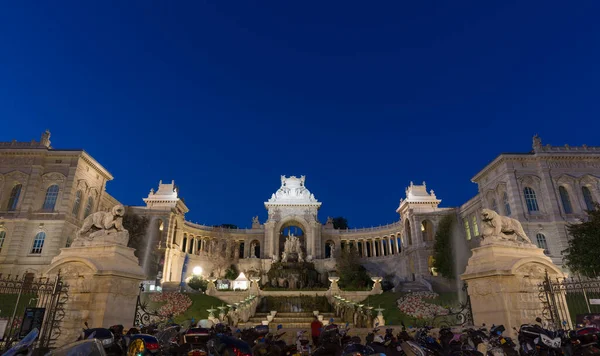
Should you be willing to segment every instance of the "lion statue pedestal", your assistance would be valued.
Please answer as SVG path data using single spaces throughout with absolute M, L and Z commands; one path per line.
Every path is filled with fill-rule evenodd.
M 562 271 L 544 254 L 544 250 L 531 243 L 523 231 L 521 225 L 517 220 L 502 216 L 483 208 L 482 217 L 483 224 L 482 235 L 483 240 L 481 246 L 473 249 L 464 274 L 460 278 L 467 283 L 475 325 L 496 325 L 503 324 L 508 332 L 514 334 L 513 327 L 519 328 L 521 324 L 534 322 L 536 317 L 542 317 L 543 306 L 539 296 L 538 285 L 543 282 L 546 271 L 551 278 L 564 278 Z
M 45 274 L 48 277 L 60 274 L 68 287 L 69 300 L 65 306 L 65 314 L 61 327 L 62 332 L 56 346 L 60 346 L 75 340 L 81 331 L 83 323 L 87 321 L 91 327 L 107 327 L 117 324 L 123 324 L 126 328 L 132 326 L 135 312 L 135 306 L 140 284 L 145 278 L 143 271 L 139 264 L 138 258 L 134 256 L 134 249 L 127 247 L 129 236 L 128 231 L 123 229 L 121 221 L 124 210 L 119 204 L 109 212 L 98 212 L 87 217 L 70 248 L 61 248 L 60 254 L 53 259 Z

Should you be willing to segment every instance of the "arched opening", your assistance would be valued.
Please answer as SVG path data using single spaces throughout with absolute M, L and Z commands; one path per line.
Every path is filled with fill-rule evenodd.
M 388 255 L 388 248 L 387 239 L 383 238 L 385 239 L 380 240 L 382 241 L 382 256 L 384 256 Z
M 191 236 L 190 235 L 188 251 L 189 254 L 193 254 L 195 238 Z
M 11 191 L 8 202 L 7 209 L 9 211 L 15 211 L 18 205 L 20 194 L 21 196 L 22 184 L 16 184 Z
M 402 251 L 402 245 L 401 236 L 399 233 L 396 238 L 397 242 L 398 253 L 400 254 Z
M 582 189 L 582 193 L 584 198 L 584 202 L 586 206 L 586 210 L 591 211 L 595 210 L 595 203 L 592 195 L 590 190 L 587 186 L 583 186 Z
M 289 261 L 294 261 L 300 258 L 299 254 L 302 253 L 303 256 L 306 256 L 305 251 L 305 234 L 303 229 L 300 224 L 294 221 L 290 221 L 282 226 L 280 230 L 279 239 L 279 256 L 282 256 L 286 246 L 286 241 L 291 241 L 287 245 L 289 249 L 292 249 L 292 252 L 285 258 Z
M 244 258 L 244 252 L 245 244 L 243 241 L 239 243 L 238 248 L 238 258 Z
M 42 252 L 45 240 L 46 234 L 46 233 L 42 231 L 38 233 L 37 233 L 34 239 L 33 245 L 32 247 L 31 254 L 41 254 Z
M 188 235 L 184 234 L 182 245 L 182 252 L 185 252 L 186 251 L 187 241 L 187 236 Z
M 430 274 L 430 275 L 434 276 L 438 276 L 438 274 L 434 265 L 435 260 L 434 260 L 433 256 L 429 256 L 428 261 L 428 267 Z
M 559 193 L 561 201 L 565 214 L 571 214 L 574 212 L 573 211 L 569 195 L 567 190 L 564 186 L 560 186 L 559 189 Z
M 424 219 L 421 223 L 421 227 L 422 237 L 423 241 L 433 241 L 433 224 L 429 221 Z
M 372 257 L 372 247 L 371 240 L 368 240 L 366 243 L 366 249 L 367 257 Z
M 325 243 L 325 258 L 331 258 L 335 257 L 334 254 L 335 249 L 335 245 L 333 241 L 329 240 Z
M 360 242 L 357 242 L 358 253 L 359 257 L 364 257 L 363 254 L 363 245 L 362 241 L 358 241 Z
M 375 254 L 373 255 L 377 256 L 381 256 L 380 245 L 379 247 L 380 243 L 380 240 L 376 239 L 378 240 L 375 240 L 375 246 L 374 250 Z
M 84 213 L 84 219 L 91 214 L 93 210 L 94 200 L 92 196 L 88 197 L 88 198 Z
M 250 245 L 250 257 L 253 258 L 259 258 L 260 256 L 260 244 L 258 240 L 253 240 Z
M 503 194 L 503 200 L 504 208 L 506 216 L 510 216 L 511 214 L 511 209 L 509 201 L 508 195 L 505 191 Z
M 74 206 L 73 204 L 72 215 L 74 215 L 76 218 L 79 214 L 81 204 L 82 196 L 82 191 L 80 190 L 78 190 L 75 195 Z
M 177 221 L 175 221 L 173 230 L 172 235 L 172 244 L 175 245 L 177 244 Z
M 523 191 L 526 204 L 528 212 L 538 212 L 539 208 L 535 191 L 530 187 L 525 187 Z
M 395 242 L 393 238 L 391 239 L 390 240 L 390 250 L 392 255 L 396 254 Z
M 536 236 L 536 240 L 538 247 L 543 249 L 545 254 L 548 255 L 550 254 L 547 243 L 545 235 L 541 233 L 537 233 Z
M 411 225 L 409 220 L 406 220 L 405 227 L 405 232 L 407 239 L 407 243 L 409 246 L 412 245 L 412 238 Z
M 59 190 L 59 186 L 56 184 L 52 184 L 54 185 L 49 186 L 46 192 L 45 198 L 44 202 L 42 206 L 42 210 L 47 211 L 54 211 L 55 206 L 57 201 Z

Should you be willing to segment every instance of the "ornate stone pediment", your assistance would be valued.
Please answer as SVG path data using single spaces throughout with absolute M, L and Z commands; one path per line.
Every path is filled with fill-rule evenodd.
M 6 174 L 5 176 L 12 179 L 16 180 L 23 183 L 27 180 L 28 176 L 27 174 L 17 170 L 11 172 Z
M 62 173 L 56 172 L 51 172 L 44 174 L 42 177 L 42 181 L 43 183 L 54 182 L 58 182 L 63 183 L 66 179 L 66 178 Z
M 269 203 L 292 204 L 300 204 L 321 205 L 305 186 L 305 176 L 298 177 L 292 176 L 289 178 L 282 174 L 281 179 L 281 185 L 277 192 L 272 195 L 268 202 Z

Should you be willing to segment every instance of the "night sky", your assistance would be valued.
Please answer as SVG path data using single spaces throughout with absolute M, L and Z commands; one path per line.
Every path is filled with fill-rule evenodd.
M 50 129 L 54 148 L 84 148 L 115 176 L 107 190 L 124 204 L 139 205 L 159 180 L 175 180 L 190 210 L 188 220 L 208 224 L 231 223 L 249 227 L 254 214 L 266 219 L 264 203 L 280 186 L 280 175 L 307 175 L 306 186 L 323 203 L 319 217 L 345 215 L 352 227 L 386 224 L 398 219 L 395 211 L 409 181 L 425 182 L 442 200 L 442 206 L 459 206 L 477 193 L 477 187 L 469 180 L 501 152 L 529 152 L 533 135 L 539 133 L 544 144 L 599 145 L 600 40 L 599 1 L 463 1 L 370 1 L 257 1 L 137 1 L 4 1 L 0 7 L 0 141 L 38 139 L 43 130 Z

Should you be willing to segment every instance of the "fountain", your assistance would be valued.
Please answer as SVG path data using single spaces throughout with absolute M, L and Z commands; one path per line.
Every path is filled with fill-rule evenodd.
M 205 310 L 209 313 L 208 318 L 210 320 L 214 319 L 215 318 L 214 316 L 214 312 L 217 310 L 212 306 L 210 307 L 212 308 Z
M 145 246 L 143 252 L 143 256 L 140 257 L 140 264 L 147 278 L 156 277 L 151 275 L 152 259 L 153 247 L 157 246 L 159 242 L 158 236 L 160 231 L 162 231 L 163 227 L 162 221 L 155 217 L 150 220 L 147 226 L 146 231 Z M 158 222 L 158 226 L 154 226 L 157 224 Z

